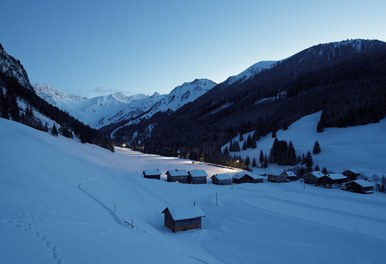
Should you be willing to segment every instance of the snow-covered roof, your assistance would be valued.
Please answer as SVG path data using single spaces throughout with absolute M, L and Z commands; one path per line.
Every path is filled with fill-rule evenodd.
M 294 172 L 290 171 L 285 171 L 284 173 L 288 176 L 292 177 L 296 177 L 297 176 Z
M 212 177 L 215 177 L 219 180 L 230 180 L 232 179 L 230 175 L 228 174 L 222 173 L 220 174 L 216 174 Z
M 371 182 L 363 180 L 355 180 L 352 182 L 354 182 L 363 187 L 373 187 L 373 184 Z
M 156 170 L 144 170 L 143 173 L 145 175 L 150 175 L 148 176 L 153 175 L 161 175 L 161 173 L 159 169 L 154 169 Z
M 342 174 L 338 173 L 333 173 L 335 174 L 328 174 L 327 176 L 332 179 L 334 180 L 347 179 L 347 177 Z
M 325 176 L 325 174 L 320 171 L 314 171 L 310 173 L 314 176 L 314 177 L 319 178 L 323 176 Z
M 191 170 L 188 172 L 191 177 L 207 177 L 208 175 L 205 170 Z
M 344 171 L 349 171 L 355 174 L 361 174 L 358 170 L 354 169 L 347 169 Z
M 250 172 L 240 172 L 236 173 L 231 177 L 235 179 L 240 179 L 244 176 L 247 175 L 253 178 L 254 179 L 261 179 L 265 178 L 260 175 L 254 174 Z
M 196 218 L 199 217 L 205 217 L 205 215 L 203 211 L 196 205 L 172 205 L 174 206 L 169 206 L 163 210 L 162 214 L 163 213 L 167 210 L 168 210 L 175 221 L 179 220 Z
M 172 176 L 188 176 L 188 174 L 186 170 L 168 170 L 169 175 Z

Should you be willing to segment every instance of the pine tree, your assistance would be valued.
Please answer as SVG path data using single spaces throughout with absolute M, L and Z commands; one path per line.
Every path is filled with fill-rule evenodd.
M 242 148 L 243 150 L 247 150 L 248 146 L 247 148 L 247 142 L 245 141 L 244 140 Z
M 261 168 L 262 166 L 263 168 L 264 160 L 264 155 L 262 149 L 260 152 L 259 160 Z
M 322 168 L 322 173 L 324 174 L 328 174 L 327 168 L 325 167 Z
M 263 168 L 267 168 L 268 166 L 268 159 L 267 155 L 264 155 L 264 161 Z
M 320 169 L 318 165 L 316 165 L 314 169 L 314 171 L 320 171 Z
M 248 167 L 250 164 L 250 157 L 248 156 L 247 155 L 245 159 L 245 163 Z
M 288 165 L 295 165 L 297 162 L 296 154 L 295 149 L 292 142 L 291 140 L 288 146 L 288 152 L 287 157 L 288 161 Z
M 313 161 L 312 155 L 308 150 L 305 160 L 305 164 L 307 168 L 307 169 L 309 172 L 312 171 Z
M 244 140 L 242 132 L 241 134 L 240 132 L 239 139 L 240 142 Z
M 54 123 L 53 126 L 51 130 L 51 134 L 55 136 L 58 136 L 58 131 Z
M 321 151 L 320 145 L 318 141 L 315 141 L 313 148 L 313 154 L 319 154 Z
M 255 158 L 253 158 L 252 163 L 252 167 L 257 167 L 257 163 Z
M 323 121 L 319 121 L 317 125 L 317 132 L 320 133 L 324 131 L 324 126 L 322 122 Z

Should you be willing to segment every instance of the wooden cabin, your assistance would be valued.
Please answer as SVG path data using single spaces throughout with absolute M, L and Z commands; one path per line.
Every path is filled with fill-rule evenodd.
M 222 185 L 228 185 L 232 184 L 232 177 L 228 174 L 222 173 L 224 174 L 216 174 L 211 177 L 212 181 L 213 184 Z
M 205 170 L 191 170 L 189 171 L 188 172 L 188 182 L 194 184 L 205 184 L 207 183 L 207 179 L 208 175 Z
M 346 191 L 349 191 L 359 193 L 370 194 L 374 192 L 374 187 L 372 183 L 364 180 L 356 180 L 346 183 L 345 188 Z
M 233 183 L 262 183 L 264 178 L 262 176 L 248 172 L 238 172 L 232 176 L 232 179 Z
M 336 174 L 328 174 L 323 176 L 319 178 L 318 184 L 323 186 L 326 188 L 337 187 L 341 187 L 346 181 L 347 183 L 347 177 L 342 174 L 338 173 L 334 173 Z
M 287 175 L 282 173 L 278 175 L 270 174 L 268 174 L 268 181 L 270 182 L 274 182 L 278 183 L 283 182 L 287 182 Z
M 352 181 L 357 180 L 358 177 L 361 173 L 359 171 L 352 169 L 346 169 L 348 170 L 344 170 L 342 174 L 347 177 L 349 181 Z
M 144 178 L 152 179 L 156 179 L 160 180 L 161 173 L 159 169 L 154 169 L 156 170 L 144 170 L 142 174 L 143 174 Z
M 168 227 L 174 232 L 183 231 L 191 229 L 201 229 L 202 225 L 201 218 L 206 216 L 203 212 L 197 205 L 183 206 L 170 206 L 164 209 L 162 212 L 164 215 L 164 226 Z
M 294 181 L 298 179 L 297 175 L 294 172 L 290 171 L 284 171 L 278 176 L 282 175 L 281 176 L 285 175 L 287 178 L 287 180 Z
M 318 185 L 319 181 L 320 178 L 326 175 L 320 171 L 312 171 L 314 172 L 309 172 L 305 174 L 304 173 L 303 180 L 304 178 L 304 183 L 311 184 L 313 184 Z
M 175 182 L 184 183 L 188 183 L 188 176 L 189 176 L 186 170 L 168 170 L 166 173 L 168 183 L 169 182 Z

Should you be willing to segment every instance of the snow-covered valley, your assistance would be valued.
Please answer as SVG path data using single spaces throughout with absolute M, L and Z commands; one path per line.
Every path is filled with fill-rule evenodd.
M 164 180 L 145 180 L 141 174 L 142 170 L 158 168 L 164 173 L 170 169 L 205 169 L 209 175 L 233 170 L 208 165 L 203 163 L 195 164 L 187 160 L 144 154 L 125 149 L 117 148 L 115 153 L 92 145 L 80 144 L 73 140 L 62 137 L 55 137 L 8 120 L 0 119 L 0 136 L 1 166 L 0 181 L 0 254 L 2 263 L 157 263 L 161 262 L 178 263 L 384 263 L 383 251 L 386 246 L 386 195 L 379 193 L 368 195 L 357 194 L 334 189 L 326 189 L 307 185 L 304 190 L 302 182 L 246 184 L 227 186 L 217 186 L 210 183 L 203 185 L 169 183 Z M 163 225 L 162 209 L 173 204 L 192 204 L 196 202 L 205 213 L 202 229 L 173 233 Z M 134 223 L 134 230 L 123 223 L 123 219 Z

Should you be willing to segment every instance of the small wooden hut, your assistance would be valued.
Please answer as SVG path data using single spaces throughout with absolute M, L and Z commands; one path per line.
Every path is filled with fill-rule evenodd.
M 268 181 L 270 182 L 274 182 L 278 183 L 283 182 L 287 182 L 287 175 L 282 173 L 278 175 L 272 174 L 268 174 Z
M 358 177 L 361 173 L 358 171 L 354 169 L 346 169 L 348 170 L 344 170 L 342 174 L 347 177 L 349 181 L 352 181 L 357 180 Z
M 374 192 L 374 187 L 372 183 L 364 180 L 356 180 L 346 183 L 345 190 L 348 191 L 359 193 L 370 194 Z
M 334 173 L 336 174 L 328 174 L 319 178 L 318 184 L 323 186 L 326 188 L 337 187 L 341 187 L 346 181 L 347 183 L 347 177 L 342 174 L 338 173 Z
M 222 173 L 224 174 L 216 174 L 211 177 L 212 181 L 213 184 L 222 185 L 228 185 L 232 184 L 232 177 L 228 174 Z
M 188 182 L 194 184 L 205 184 L 207 183 L 207 179 L 208 175 L 205 170 L 191 170 L 189 171 L 188 172 Z
M 152 179 L 156 179 L 160 180 L 161 173 L 159 169 L 154 169 L 156 170 L 144 170 L 142 174 L 143 174 L 144 178 Z
M 233 175 L 232 178 L 233 183 L 262 183 L 264 178 L 265 177 L 245 171 L 241 172 L 239 172 Z
M 284 175 L 286 176 L 288 180 L 293 181 L 297 180 L 298 178 L 296 174 L 294 172 L 290 171 L 284 171 L 278 176 L 284 176 Z
M 177 170 L 168 170 L 166 173 L 168 183 L 169 182 L 175 182 L 184 183 L 188 183 L 188 174 L 186 170 L 179 170 L 175 169 Z
M 304 178 L 304 183 L 310 184 L 314 184 L 317 185 L 319 181 L 319 177 L 320 178 L 326 175 L 320 171 L 312 171 L 314 172 L 309 172 L 305 174 L 304 173 L 303 180 Z
M 201 218 L 206 216 L 203 212 L 197 205 L 185 206 L 170 206 L 164 209 L 162 212 L 164 215 L 164 225 L 169 228 L 174 232 L 183 231 L 191 229 L 197 229 L 202 227 L 202 223 Z

